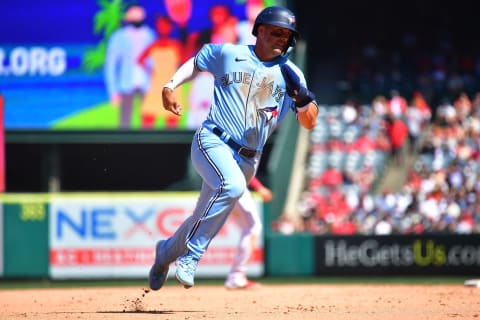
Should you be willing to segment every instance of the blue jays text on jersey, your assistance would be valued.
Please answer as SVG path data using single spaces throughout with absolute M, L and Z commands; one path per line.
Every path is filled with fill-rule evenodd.
M 253 78 L 253 74 L 246 72 L 231 72 L 221 77 L 221 81 L 222 87 L 225 87 L 232 84 L 241 84 L 250 85 Z M 256 87 L 261 88 L 265 90 L 269 90 L 270 94 L 274 97 L 276 102 L 278 102 L 283 98 L 285 94 L 285 90 L 284 90 L 277 84 L 273 81 L 268 81 L 268 77 L 263 77 L 260 82 L 255 83 Z

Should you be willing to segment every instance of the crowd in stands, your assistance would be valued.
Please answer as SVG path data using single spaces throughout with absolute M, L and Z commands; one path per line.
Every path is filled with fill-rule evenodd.
M 408 102 L 397 90 L 392 90 L 388 96 L 378 95 L 368 104 L 361 104 L 349 99 L 342 105 L 321 105 L 317 124 L 310 136 L 310 148 L 307 166 L 307 184 L 298 205 L 299 221 L 289 221 L 283 216 L 271 226 L 281 233 L 308 232 L 315 234 L 360 234 L 377 235 L 400 234 L 445 233 L 469 234 L 480 232 L 480 93 L 472 95 L 461 91 L 453 100 L 443 99 L 434 112 L 421 91 L 413 92 Z M 399 190 L 384 189 L 374 194 L 375 187 L 387 168 L 393 169 L 405 166 L 404 158 L 407 153 L 416 159 L 411 167 L 406 168 L 408 173 L 404 183 Z
M 316 128 L 311 131 L 305 188 L 298 204 L 298 220 L 292 222 L 283 215 L 271 225 L 273 229 L 283 233 L 308 232 L 315 234 L 366 234 L 370 235 L 444 233 L 470 234 L 480 232 L 480 48 L 469 41 L 462 43 L 447 32 L 440 32 L 435 35 L 405 32 L 401 37 L 391 40 L 390 45 L 380 45 L 374 41 L 354 42 L 342 52 L 336 52 L 331 65 L 338 65 L 343 78 L 338 84 L 340 105 L 321 105 Z M 400 186 L 377 188 L 387 169 L 393 170 L 397 168 L 406 172 Z M 405 155 L 414 160 L 413 165 L 405 163 Z

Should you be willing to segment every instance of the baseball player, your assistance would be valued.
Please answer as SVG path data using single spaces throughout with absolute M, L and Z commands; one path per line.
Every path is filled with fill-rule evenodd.
M 231 269 L 224 284 L 227 289 L 247 289 L 260 287 L 259 283 L 249 280 L 246 275 L 246 265 L 249 259 L 259 237 L 262 231 L 262 225 L 259 214 L 256 208 L 256 204 L 248 188 L 247 188 L 235 206 L 231 216 L 241 229 L 241 236 Z M 248 185 L 259 193 L 264 202 L 269 202 L 272 198 L 272 193 L 270 189 L 265 186 L 254 176 Z
M 225 44 L 208 43 L 193 57 L 181 66 L 162 90 L 163 107 L 180 117 L 183 107 L 176 101 L 173 90 L 194 77 L 200 71 L 210 72 L 214 77 L 214 87 L 213 98 L 208 116 L 194 135 L 191 147 L 191 161 L 202 179 L 200 195 L 192 215 L 185 220 L 170 238 L 158 241 L 155 247 L 155 259 L 149 273 L 149 285 L 152 290 L 159 290 L 166 280 L 170 264 L 176 262 L 176 278 L 186 289 L 194 286 L 194 276 L 199 262 L 214 237 L 222 226 L 247 187 L 247 183 L 256 173 L 264 146 L 268 138 L 291 109 L 299 123 L 308 130 L 313 129 L 316 123 L 318 109 L 314 94 L 308 90 L 303 72 L 289 59 L 288 55 L 298 36 L 295 16 L 289 9 L 278 6 L 271 6 L 261 11 L 256 19 L 252 32 L 256 39 L 255 45 Z

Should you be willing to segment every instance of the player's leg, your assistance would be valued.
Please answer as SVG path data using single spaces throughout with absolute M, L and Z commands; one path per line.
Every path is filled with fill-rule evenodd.
M 192 147 L 192 161 L 204 184 L 200 198 L 194 213 L 195 220 L 186 238 L 188 251 L 177 260 L 177 278 L 186 288 L 194 285 L 193 277 L 198 263 L 213 238 L 218 232 L 231 212 L 237 201 L 246 189 L 246 174 L 251 175 L 254 171 L 253 167 L 244 164 L 246 173 L 239 167 L 238 159 L 234 159 L 232 150 L 215 135 L 206 129 L 200 129 L 196 135 Z
M 246 276 L 247 270 L 247 264 L 256 245 L 262 230 L 262 223 L 254 200 L 248 188 L 237 203 L 232 217 L 241 229 L 241 235 L 235 256 L 229 273 L 225 282 L 226 288 L 230 289 L 245 288 L 249 286 L 249 281 Z
M 167 278 L 169 267 L 169 265 L 179 257 L 187 252 L 186 238 L 192 228 L 192 226 L 199 218 L 198 214 L 200 211 L 196 210 L 186 219 L 183 222 L 180 226 L 170 238 L 164 240 L 160 240 L 155 247 L 155 260 L 153 265 L 150 270 L 149 279 L 150 288 L 154 290 L 160 289 L 163 285 Z M 199 198 L 197 204 L 197 208 L 203 207 L 208 199 L 211 192 L 210 188 L 203 182 Z

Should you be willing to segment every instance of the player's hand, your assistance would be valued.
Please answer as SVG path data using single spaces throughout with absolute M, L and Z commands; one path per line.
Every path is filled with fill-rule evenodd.
M 176 115 L 181 116 L 182 114 L 182 108 L 178 102 L 177 102 L 172 89 L 164 87 L 162 91 L 162 100 L 164 109 L 169 111 Z
M 261 196 L 264 202 L 268 202 L 272 200 L 273 195 L 270 189 L 266 187 L 262 187 L 258 189 L 258 192 Z
M 299 108 L 304 106 L 316 99 L 315 98 L 314 94 L 301 84 L 300 78 L 290 66 L 284 63 L 281 67 L 281 71 L 285 81 L 287 94 L 293 99 L 295 103 L 295 107 Z

